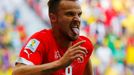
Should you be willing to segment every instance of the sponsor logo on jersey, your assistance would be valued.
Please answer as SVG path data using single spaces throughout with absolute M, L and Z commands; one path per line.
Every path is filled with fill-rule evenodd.
M 27 48 L 31 50 L 33 52 L 35 52 L 40 42 L 36 39 L 31 39 L 28 43 L 25 48 Z

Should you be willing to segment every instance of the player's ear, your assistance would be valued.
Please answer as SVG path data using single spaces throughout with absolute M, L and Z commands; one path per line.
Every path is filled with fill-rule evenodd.
M 57 20 L 57 18 L 55 14 L 53 13 L 49 13 L 49 15 L 51 22 L 56 22 Z

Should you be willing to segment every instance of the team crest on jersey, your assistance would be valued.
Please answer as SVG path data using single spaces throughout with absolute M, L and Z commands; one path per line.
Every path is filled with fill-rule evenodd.
M 27 48 L 31 50 L 33 52 L 35 52 L 40 42 L 41 41 L 39 41 L 36 39 L 31 39 L 28 43 L 25 48 Z
M 56 60 L 57 59 L 61 58 L 61 56 L 58 50 L 57 52 L 56 50 L 55 55 Z

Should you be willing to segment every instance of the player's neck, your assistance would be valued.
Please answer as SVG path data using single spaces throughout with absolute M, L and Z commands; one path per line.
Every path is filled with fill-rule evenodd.
M 60 47 L 61 48 L 68 48 L 72 43 L 72 42 L 68 40 L 61 35 L 56 31 L 52 31 L 53 35 L 55 39 L 55 40 Z

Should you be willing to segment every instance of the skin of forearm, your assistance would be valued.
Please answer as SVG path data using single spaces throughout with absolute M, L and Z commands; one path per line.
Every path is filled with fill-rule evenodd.
M 60 61 L 55 61 L 50 63 L 39 65 L 33 65 L 35 66 L 31 65 L 22 65 L 16 66 L 13 70 L 13 74 L 11 75 L 39 75 L 43 73 L 43 74 L 47 74 L 55 71 L 61 68 L 60 63 Z

